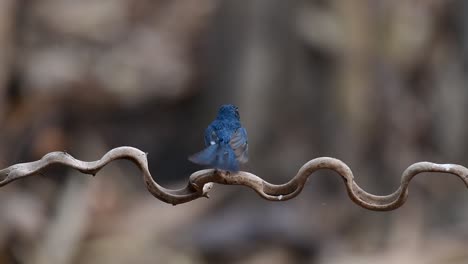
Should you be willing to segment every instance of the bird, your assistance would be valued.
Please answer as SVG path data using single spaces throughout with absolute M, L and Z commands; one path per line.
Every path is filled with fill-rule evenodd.
M 241 125 L 239 112 L 237 106 L 231 104 L 221 105 L 214 121 L 212 121 L 206 129 L 204 137 L 205 141 L 205 148 L 201 151 L 190 156 L 189 159 L 193 163 L 231 172 L 238 172 L 240 165 L 248 161 L 248 141 L 246 129 Z

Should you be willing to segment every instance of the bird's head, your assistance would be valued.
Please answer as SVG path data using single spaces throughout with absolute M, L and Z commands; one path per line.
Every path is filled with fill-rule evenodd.
M 238 120 L 240 120 L 240 116 L 238 111 L 238 107 L 234 105 L 230 104 L 226 104 L 228 105 L 222 105 L 219 109 L 218 114 L 218 118 L 235 118 Z

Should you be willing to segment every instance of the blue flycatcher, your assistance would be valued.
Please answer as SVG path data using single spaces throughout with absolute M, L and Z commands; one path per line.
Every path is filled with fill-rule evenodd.
M 219 169 L 235 172 L 239 171 L 239 165 L 248 161 L 248 150 L 247 131 L 241 126 L 238 108 L 239 107 L 230 104 L 226 105 L 222 105 L 219 110 L 216 119 L 205 129 L 205 142 L 206 148 L 199 152 L 189 157 L 189 160 L 197 164 L 204 165 Z

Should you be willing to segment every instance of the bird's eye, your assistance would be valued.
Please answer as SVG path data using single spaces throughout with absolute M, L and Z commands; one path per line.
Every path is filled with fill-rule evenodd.
M 238 119 L 240 116 L 240 115 L 237 108 L 236 107 L 235 114 Z

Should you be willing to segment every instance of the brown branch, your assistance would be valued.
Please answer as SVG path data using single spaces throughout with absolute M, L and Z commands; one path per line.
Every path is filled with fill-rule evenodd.
M 468 169 L 460 165 L 452 164 L 439 164 L 427 162 L 419 162 L 411 165 L 402 174 L 400 187 L 394 193 L 384 196 L 373 195 L 360 188 L 355 181 L 351 170 L 346 164 L 336 158 L 322 157 L 311 160 L 301 167 L 297 174 L 289 182 L 279 185 L 275 185 L 267 182 L 255 175 L 247 172 L 230 173 L 213 169 L 201 170 L 192 174 L 186 187 L 178 190 L 167 189 L 157 184 L 153 179 L 148 169 L 147 154 L 133 147 L 118 147 L 109 151 L 100 160 L 88 162 L 78 160 L 65 152 L 51 152 L 38 161 L 13 165 L 0 171 L 0 186 L 3 186 L 15 180 L 32 175 L 38 175 L 47 167 L 53 164 L 59 164 L 73 168 L 83 173 L 94 175 L 107 164 L 113 160 L 126 159 L 135 163 L 142 172 L 144 180 L 149 191 L 157 198 L 163 201 L 174 205 L 187 202 L 202 197 L 208 197 L 208 193 L 214 183 L 230 185 L 241 185 L 249 187 L 256 191 L 262 198 L 273 201 L 284 201 L 295 197 L 301 192 L 309 176 L 319 169 L 328 169 L 337 172 L 343 179 L 349 196 L 355 203 L 366 209 L 378 211 L 387 211 L 396 209 L 404 204 L 408 195 L 408 186 L 412 178 L 418 174 L 425 172 L 436 172 L 452 174 L 459 177 L 468 188 Z

